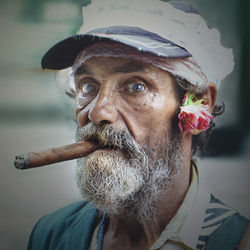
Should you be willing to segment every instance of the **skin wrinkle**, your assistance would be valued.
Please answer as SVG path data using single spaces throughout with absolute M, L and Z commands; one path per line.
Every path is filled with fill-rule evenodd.
M 129 108 L 127 100 L 124 101 L 123 98 L 119 98 L 117 105 L 114 106 L 118 107 L 116 108 L 119 113 L 123 118 L 125 121 L 131 123 L 127 118 L 122 115 L 123 112 L 124 114 L 124 111 L 120 110 L 120 106 L 126 106 L 126 108 Z M 138 107 L 138 104 L 140 104 L 140 111 L 143 111 L 141 105 L 142 102 L 139 102 L 135 99 L 131 97 L 128 97 L 126 96 L 127 99 L 129 99 L 130 107 L 131 107 L 131 111 L 127 110 L 127 112 L 133 112 L 134 114 L 134 107 Z M 157 76 L 159 79 L 159 73 L 162 72 L 162 71 L 158 69 L 157 68 L 155 73 L 152 73 L 151 71 L 150 79 L 147 81 L 152 81 L 153 78 L 156 82 Z M 154 103 L 156 104 L 153 107 L 152 105 L 153 108 L 160 104 L 158 103 L 161 101 L 162 101 L 163 96 L 162 95 L 161 99 L 157 93 L 157 97 L 159 97 L 159 101 Z M 165 93 L 167 91 L 163 88 L 158 89 L 153 90 L 159 92 L 164 90 Z M 145 75 L 149 75 L 151 68 L 150 69 L 150 70 L 141 76 L 145 77 Z M 112 97 L 112 102 L 115 104 L 117 99 L 113 98 Z M 142 99 L 145 104 L 147 104 L 143 98 Z M 131 126 L 126 126 L 129 128 L 133 127 L 132 126 L 130 123 Z M 137 135 L 133 134 L 133 131 L 129 131 L 135 136 Z M 147 101 L 152 103 L 150 99 L 149 101 L 147 98 Z M 107 104 L 105 108 L 110 107 Z M 103 89 L 101 95 L 105 90 L 106 89 Z M 84 104 L 80 106 L 82 106 L 82 108 L 84 108 Z M 144 110 L 148 108 L 146 107 L 148 106 L 144 107 Z M 93 106 L 97 104 L 93 103 Z M 114 81 L 116 78 L 117 77 L 114 77 Z M 106 61 L 106 58 L 104 58 L 105 60 L 103 61 Z M 129 73 L 127 77 L 131 76 L 129 75 Z M 109 93 L 109 98 L 111 97 Z M 122 101 L 123 103 L 121 104 L 120 102 Z M 154 112 L 153 110 L 149 112 Z M 99 75 L 99 72 L 96 73 Z M 140 127 L 143 129 L 143 126 Z M 140 76 L 139 72 L 138 75 L 139 76 Z M 133 116 L 135 116 L 136 112 Z M 109 104 L 111 101 L 110 99 Z M 88 60 L 91 61 L 91 60 L 92 59 Z M 151 66 L 152 68 L 154 67 L 152 66 Z M 167 73 L 165 72 L 164 72 L 165 74 Z M 118 92 L 117 95 L 119 95 Z M 132 60 L 127 60 L 130 61 Z M 103 87 L 106 88 L 108 87 Z M 143 130 L 142 133 L 144 132 Z
M 91 71 L 87 66 L 83 64 L 84 65 L 82 65 L 78 68 L 77 69 L 75 72 L 74 76 L 77 77 L 84 74 L 91 75 L 92 75 Z
M 121 67 L 114 68 L 113 72 L 111 73 L 130 73 L 137 72 L 141 71 L 142 73 L 144 71 L 144 67 L 139 62 L 131 61 Z M 77 70 L 76 68 L 75 76 L 78 77 L 80 75 L 86 74 L 89 75 L 93 75 L 91 71 L 86 65 L 82 64 Z
M 63 70 L 65 79 L 69 95 L 76 99 L 75 112 L 78 125 L 77 140 L 89 140 L 99 145 L 99 148 L 86 157 L 77 161 L 77 183 L 83 197 L 94 202 L 101 212 L 107 212 L 109 221 L 104 236 L 102 249 L 149 249 L 152 244 L 176 213 L 182 203 L 189 186 L 191 177 L 190 170 L 192 139 L 197 138 L 192 133 L 180 132 L 177 125 L 178 121 L 177 115 L 184 95 L 186 91 L 192 92 L 201 97 L 208 93 L 206 100 L 213 99 L 209 104 L 212 112 L 213 102 L 216 98 L 211 93 L 211 86 L 201 68 L 193 57 L 177 59 L 173 58 L 163 58 L 117 42 L 105 41 L 96 43 L 94 42 L 78 54 L 73 66 L 67 69 Z M 146 87 L 141 93 L 128 93 L 130 79 L 136 82 L 142 80 Z M 87 80 L 97 88 L 90 94 L 83 93 L 83 87 L 87 85 Z
M 96 157 L 87 157 L 85 169 L 82 162 L 78 160 L 78 184 L 84 196 L 89 200 L 94 200 L 101 210 L 104 211 L 117 214 L 124 213 L 124 209 L 135 211 L 137 215 L 132 213 L 137 219 L 142 220 L 152 217 L 154 210 L 154 199 L 160 199 L 161 193 L 161 187 L 165 186 L 165 181 L 172 178 L 171 173 L 174 177 L 178 172 L 181 167 L 181 163 L 178 167 L 171 165 L 176 162 L 176 159 L 171 161 L 175 149 L 170 150 L 176 145 L 180 145 L 175 142 L 168 146 L 170 153 L 165 153 L 169 150 L 163 150 L 158 139 L 153 149 L 149 148 L 141 149 L 139 145 L 128 135 L 124 132 L 116 131 L 109 125 L 98 126 L 93 124 L 89 124 L 85 127 L 79 128 L 77 134 L 77 140 L 90 140 L 99 141 L 98 144 L 103 145 L 112 145 L 117 147 L 126 152 L 127 156 L 123 163 L 122 155 L 118 154 L 118 159 L 111 156 L 117 156 L 117 152 L 112 151 L 107 154 L 103 152 L 99 153 Z M 116 197 L 112 198 L 112 190 L 115 190 L 114 183 L 116 183 L 124 188 L 119 193 L 120 198 Z M 126 165 L 128 162 L 130 165 L 129 169 L 133 174 L 128 178 L 126 175 Z M 136 174 L 133 169 L 140 170 L 141 174 Z M 109 177 L 114 175 L 113 182 Z M 104 197 L 109 197 L 108 200 L 104 201 Z M 102 203 L 102 201 L 106 203 L 104 208 Z M 182 152 L 179 149 L 179 157 Z M 150 161 L 151 166 L 147 166 Z M 84 179 L 87 175 L 88 180 Z M 112 185 L 111 189 L 107 188 Z M 84 187 L 82 184 L 86 182 Z M 154 153 L 158 151 L 157 155 Z M 91 166 L 89 169 L 88 164 Z M 149 143 L 143 143 L 146 145 Z
M 137 49 L 112 41 L 106 41 L 104 42 L 96 43 L 82 51 L 77 57 L 73 66 L 72 67 L 73 75 L 75 74 L 76 70 L 80 67 L 82 63 L 93 57 L 101 56 L 105 57 L 120 58 L 129 58 L 137 60 L 143 62 L 149 63 L 159 68 L 169 72 L 175 76 L 183 79 L 187 79 L 192 86 L 197 89 L 197 91 L 204 89 L 207 85 L 208 80 L 201 68 L 197 63 L 193 57 L 181 58 L 169 58 L 159 57 L 146 52 L 144 53 L 139 52 Z
M 76 102 L 76 116 L 79 127 L 78 140 L 88 139 L 93 140 L 102 148 L 95 151 L 86 158 L 78 160 L 77 173 L 77 182 L 83 196 L 88 200 L 92 200 L 102 212 L 107 212 L 110 219 L 110 223 L 104 236 L 103 249 L 118 249 L 126 243 L 131 246 L 139 242 L 151 245 L 176 212 L 182 202 L 189 184 L 192 134 L 181 134 L 177 125 L 177 116 L 179 104 L 175 79 L 171 74 L 145 62 L 140 62 L 144 68 L 144 72 L 113 72 L 118 68 L 129 63 L 139 61 L 128 58 L 109 58 L 96 56 L 84 61 L 84 65 L 88 67 L 99 87 L 94 96 L 82 96 L 81 88 L 77 89 Z M 141 93 L 128 93 L 126 89 L 131 78 L 144 83 L 146 87 Z M 90 75 L 84 75 L 76 78 L 76 86 L 80 86 L 82 80 Z M 90 139 L 86 134 L 101 133 L 94 139 Z M 138 234 L 137 242 L 133 242 L 134 234 Z M 124 148 L 124 141 L 129 140 L 128 147 Z M 124 134 L 124 140 L 120 133 Z M 131 227 L 135 229 L 131 231 Z

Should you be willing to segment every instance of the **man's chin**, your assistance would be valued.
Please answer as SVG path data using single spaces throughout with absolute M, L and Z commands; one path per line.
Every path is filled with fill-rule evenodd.
M 118 164 L 125 164 L 129 161 L 128 160 L 123 151 L 118 149 L 103 148 L 99 148 L 90 154 L 86 157 L 84 167 L 86 171 L 92 175 L 91 172 L 102 171 L 100 172 L 107 171 L 112 171 L 112 169 L 114 169 L 119 168 Z
M 127 164 L 128 161 L 122 155 L 123 153 L 119 150 L 113 150 L 99 149 L 88 156 L 84 164 L 82 161 L 78 161 L 77 174 L 77 182 L 83 196 L 88 200 L 93 201 L 100 210 L 114 214 L 119 214 L 121 209 L 128 199 L 131 199 L 136 192 L 143 186 L 143 177 L 138 169 L 132 167 Z

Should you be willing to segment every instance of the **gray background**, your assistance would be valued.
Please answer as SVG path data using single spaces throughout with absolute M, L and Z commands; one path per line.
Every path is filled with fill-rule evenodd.
M 1 159 L 0 178 L 0 249 L 6 250 L 25 249 L 29 233 L 37 220 L 43 215 L 72 202 L 81 199 L 74 181 L 74 161 L 54 165 L 38 169 L 23 171 L 16 170 L 13 165 L 14 156 L 20 153 L 39 150 L 50 147 L 59 146 L 73 142 L 74 138 L 73 108 L 69 101 L 55 85 L 53 72 L 47 71 L 42 72 L 40 68 L 40 59 L 44 52 L 54 43 L 74 33 L 81 23 L 80 9 L 81 1 L 43 1 L 32 0 L 14 1 L 0 0 L 0 136 L 1 148 L 0 153 Z M 217 131 L 226 131 L 229 126 L 237 134 L 244 134 L 239 141 L 235 141 L 227 134 L 228 140 L 238 149 L 229 154 L 225 153 L 216 158 L 214 154 L 202 158 L 200 165 L 202 175 L 206 177 L 207 184 L 215 194 L 225 202 L 238 209 L 243 215 L 250 217 L 249 204 L 249 152 L 250 148 L 249 131 L 246 117 L 246 126 L 242 126 L 242 105 L 242 88 L 246 93 L 242 78 L 248 79 L 243 72 L 244 67 L 243 62 L 245 50 L 241 27 L 242 18 L 241 14 L 243 1 L 209 0 L 190 0 L 209 21 L 212 26 L 220 27 L 225 45 L 234 49 L 236 66 L 233 74 L 225 79 L 218 99 L 224 101 L 226 105 L 226 111 L 217 121 Z M 245 105 L 245 117 L 250 113 Z M 220 148 L 216 149 L 220 153 Z

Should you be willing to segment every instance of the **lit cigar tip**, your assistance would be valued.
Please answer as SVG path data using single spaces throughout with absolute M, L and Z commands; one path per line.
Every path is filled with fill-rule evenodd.
M 24 155 L 18 155 L 15 157 L 14 166 L 18 169 L 24 169 L 25 163 L 25 159 Z

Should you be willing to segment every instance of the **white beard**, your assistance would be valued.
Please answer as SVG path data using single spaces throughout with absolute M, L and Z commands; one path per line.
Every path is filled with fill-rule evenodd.
M 166 185 L 173 176 L 182 168 L 181 155 L 181 147 L 178 147 L 171 151 L 171 147 L 179 144 L 165 140 L 169 143 L 164 142 L 164 146 L 169 150 L 164 150 L 165 154 L 165 158 L 161 159 L 157 153 L 152 153 L 152 149 L 144 151 L 138 144 L 135 148 L 139 151 L 128 160 L 120 150 L 114 150 L 97 152 L 90 155 L 77 161 L 77 170 L 76 172 L 77 184 L 84 199 L 89 201 L 93 201 L 99 210 L 104 213 L 120 215 L 130 215 L 136 217 L 140 222 L 154 215 L 157 201 L 161 198 L 163 194 L 166 195 Z

